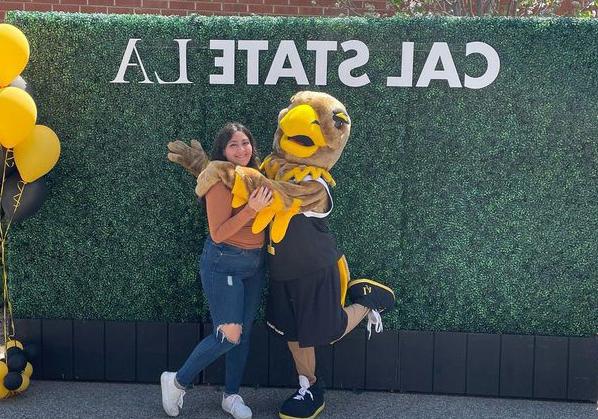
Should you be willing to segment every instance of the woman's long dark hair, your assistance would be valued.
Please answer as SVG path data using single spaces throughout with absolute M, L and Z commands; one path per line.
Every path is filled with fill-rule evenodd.
M 225 148 L 235 132 L 241 132 L 245 134 L 249 140 L 252 147 L 252 155 L 247 165 L 249 167 L 258 169 L 260 163 L 256 143 L 249 129 L 240 123 L 236 122 L 229 122 L 219 130 L 215 137 L 210 155 L 210 160 L 227 161 L 224 152 Z

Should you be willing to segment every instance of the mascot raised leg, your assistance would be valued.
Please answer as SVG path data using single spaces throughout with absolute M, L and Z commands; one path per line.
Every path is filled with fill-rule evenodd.
M 395 307 L 395 297 L 392 289 L 370 279 L 350 279 L 349 269 L 345 257 L 338 249 L 335 238 L 328 226 L 327 219 L 333 209 L 333 201 L 330 188 L 336 184 L 329 171 L 339 159 L 349 137 L 351 120 L 343 104 L 330 95 L 318 92 L 303 91 L 294 95 L 289 106 L 279 113 L 272 153 L 264 159 L 260 171 L 219 161 L 209 162 L 197 141 L 188 146 L 180 141 L 170 142 L 168 158 L 197 176 L 196 195 L 203 196 L 217 182 L 222 181 L 233 190 L 233 207 L 245 205 L 252 190 L 267 185 L 274 193 L 273 203 L 258 213 L 252 226 L 254 233 L 270 226 L 270 240 L 268 246 L 270 279 L 266 318 L 268 326 L 287 341 L 294 360 L 299 380 L 299 389 L 282 404 L 279 414 L 280 418 L 315 418 L 325 407 L 323 392 L 317 381 L 315 347 L 335 343 L 367 317 L 367 330 L 382 331 L 381 312 Z M 347 296 L 352 304 L 346 304 Z

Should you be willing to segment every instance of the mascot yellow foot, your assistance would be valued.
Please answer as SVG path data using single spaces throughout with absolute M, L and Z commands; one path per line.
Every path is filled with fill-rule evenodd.
M 272 203 L 258 212 L 252 225 L 252 232 L 256 234 L 262 231 L 271 223 L 270 235 L 273 242 L 278 243 L 284 238 L 290 221 L 293 216 L 300 212 L 302 200 L 295 198 L 293 199 L 290 206 L 285 206 L 283 199 L 280 193 L 274 189 Z M 232 189 L 233 200 L 232 201 L 232 207 L 236 208 L 246 204 L 249 198 L 249 191 L 244 179 L 246 177 L 243 172 L 249 170 L 245 168 L 237 167 L 234 183 Z

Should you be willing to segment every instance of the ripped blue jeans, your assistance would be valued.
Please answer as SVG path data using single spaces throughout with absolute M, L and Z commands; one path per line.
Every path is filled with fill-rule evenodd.
M 230 394 L 237 394 L 241 383 L 249 350 L 249 342 L 252 325 L 260 302 L 264 281 L 265 268 L 264 264 L 265 258 L 264 249 L 244 249 L 223 243 L 217 244 L 208 235 L 200 261 L 200 274 L 204 294 L 207 298 L 214 328 L 212 333 L 199 342 L 175 376 L 178 384 L 189 389 L 198 374 L 223 354 L 225 354 L 225 393 Z M 229 342 L 219 327 L 227 324 L 237 324 L 242 326 L 242 334 L 237 343 Z

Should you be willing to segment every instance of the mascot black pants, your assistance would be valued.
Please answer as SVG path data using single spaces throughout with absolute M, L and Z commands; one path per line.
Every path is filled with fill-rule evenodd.
M 336 264 L 319 270 L 304 277 L 283 281 L 278 281 L 274 278 L 270 279 L 268 300 L 266 317 L 268 325 L 278 334 L 288 341 L 298 341 L 301 347 L 327 345 L 341 337 L 345 331 L 347 324 L 347 315 L 340 303 L 341 295 L 338 266 Z

